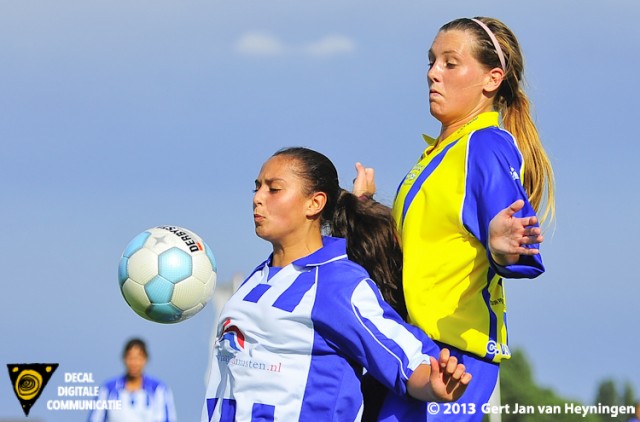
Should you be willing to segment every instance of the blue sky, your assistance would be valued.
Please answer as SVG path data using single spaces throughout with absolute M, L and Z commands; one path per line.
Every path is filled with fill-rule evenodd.
M 137 334 L 148 340 L 152 359 L 147 370 L 173 386 L 181 422 L 199 419 L 215 307 L 210 306 L 187 322 L 167 326 L 144 321 L 128 308 L 118 290 L 117 267 L 120 254 L 130 239 L 149 227 L 164 224 L 182 225 L 198 233 L 214 249 L 222 282 L 251 269 L 270 252 L 267 244 L 254 236 L 251 215 L 252 184 L 264 159 L 282 146 L 303 145 L 320 150 L 333 159 L 348 189 L 358 160 L 376 168 L 380 200 L 390 204 L 397 184 L 422 151 L 421 133 L 437 134 L 438 124 L 428 113 L 426 75 L 428 48 L 440 25 L 456 17 L 483 15 L 503 19 L 519 37 L 525 55 L 528 89 L 538 126 L 557 176 L 557 221 L 542 249 L 547 272 L 535 281 L 511 280 L 506 282 L 511 347 L 523 347 L 533 364 L 537 381 L 568 397 L 591 403 L 597 383 L 605 378 L 631 382 L 640 394 L 640 370 L 637 366 L 640 288 L 632 266 L 636 259 L 634 226 L 640 210 L 634 172 L 639 150 L 632 126 L 638 120 L 640 7 L 635 1 L 541 1 L 518 4 L 493 0 L 448 2 L 437 8 L 427 1 L 281 1 L 260 2 L 182 1 L 0 1 L 0 190 L 4 240 L 0 245 L 2 272 L 0 363 L 55 362 L 61 365 L 30 414 L 30 419 L 53 422 L 84 420 L 86 413 L 46 411 L 46 400 L 56 399 L 65 372 L 92 372 L 97 383 L 121 372 L 120 350 L 126 339 Z M 7 375 L 0 377 L 0 418 L 22 416 Z

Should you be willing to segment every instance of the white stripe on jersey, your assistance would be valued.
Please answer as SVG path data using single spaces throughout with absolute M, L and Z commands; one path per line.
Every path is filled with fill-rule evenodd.
M 404 377 L 408 380 L 409 376 L 405 371 L 400 357 L 383 344 L 371 330 L 370 330 L 362 319 L 361 315 L 367 315 L 372 324 L 387 338 L 392 339 L 401 346 L 404 353 L 409 356 L 412 356 L 408 368 L 412 371 L 416 369 L 418 365 L 425 363 L 430 364 L 429 356 L 422 354 L 422 342 L 396 322 L 383 317 L 383 310 L 379 305 L 376 293 L 372 289 L 371 285 L 364 281 L 361 281 L 354 291 L 352 298 L 352 306 L 354 313 L 360 321 L 364 329 L 368 331 L 374 340 L 382 346 L 384 350 L 388 351 L 392 358 L 398 361 Z

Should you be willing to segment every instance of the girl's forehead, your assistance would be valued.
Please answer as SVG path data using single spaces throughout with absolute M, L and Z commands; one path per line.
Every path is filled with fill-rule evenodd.
M 141 347 L 137 346 L 133 346 L 127 351 L 125 356 L 134 356 L 139 355 L 146 356 L 144 352 Z
M 456 53 L 463 54 L 470 51 L 474 42 L 473 36 L 469 31 L 459 30 L 449 30 L 445 31 L 441 31 L 438 33 L 431 46 L 430 52 L 438 54 L 449 53 Z
M 274 179 L 272 178 L 289 179 L 293 177 L 297 177 L 294 170 L 297 164 L 293 158 L 285 156 L 280 155 L 269 158 L 263 165 L 259 174 L 259 178 Z

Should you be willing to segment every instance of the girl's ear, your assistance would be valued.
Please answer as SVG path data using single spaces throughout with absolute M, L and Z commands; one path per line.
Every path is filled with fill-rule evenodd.
M 311 217 L 312 218 L 321 215 L 324 208 L 327 202 L 327 195 L 323 192 L 314 192 L 308 201 L 308 205 L 306 213 L 307 217 Z
M 486 82 L 484 86 L 484 90 L 490 93 L 497 92 L 504 78 L 504 71 L 500 68 L 496 67 L 491 70 L 487 75 Z

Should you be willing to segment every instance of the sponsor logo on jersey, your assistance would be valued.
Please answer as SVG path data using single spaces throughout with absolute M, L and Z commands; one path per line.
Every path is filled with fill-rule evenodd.
M 245 344 L 245 337 L 241 330 L 237 326 L 233 325 L 231 319 L 226 319 L 223 324 L 223 330 L 219 338 L 219 342 L 222 343 L 225 341 L 228 342 L 229 347 L 237 351 L 241 351 L 244 350 Z
M 490 355 L 501 355 L 507 357 L 511 356 L 511 353 L 509 347 L 505 344 L 500 344 L 493 340 L 490 340 L 487 344 L 487 353 Z
M 519 180 L 520 178 L 518 172 L 512 167 L 510 167 L 510 172 L 513 179 L 514 180 Z

